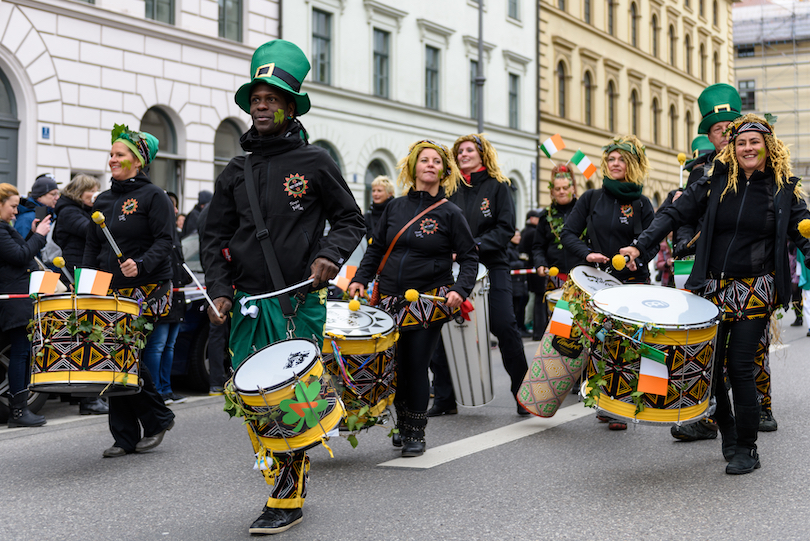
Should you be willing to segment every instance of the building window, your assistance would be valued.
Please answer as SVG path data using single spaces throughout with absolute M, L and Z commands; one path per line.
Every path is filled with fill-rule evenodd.
M 591 0 L 584 0 L 583 11 L 583 19 L 585 23 L 590 24 L 591 22 L 591 10 L 592 12 L 591 4 Z
M 438 110 L 439 106 L 439 78 L 440 52 L 437 48 L 430 46 L 426 46 L 425 55 L 425 106 L 430 109 L 434 109 Z
M 512 18 L 516 20 L 520 20 L 519 11 L 518 0 L 508 0 L 508 17 Z
M 677 145 L 677 114 L 675 106 L 671 104 L 669 112 L 670 139 L 670 148 L 675 149 Z
M 685 115 L 685 130 L 686 140 L 684 148 L 689 149 L 691 148 L 691 142 L 690 138 L 693 131 L 693 123 L 691 111 L 687 111 Z
M 690 0 L 684 0 L 684 7 L 689 8 L 690 6 Z
M 699 13 L 700 17 L 704 17 L 705 19 L 705 0 L 699 0 Z M 690 144 L 691 146 L 691 141 Z
M 214 154 L 215 178 L 218 178 L 233 157 L 245 154 L 240 144 L 241 130 L 233 121 L 225 119 L 219 126 L 215 134 L 214 149 Z
M 655 144 L 660 144 L 660 139 L 659 135 L 660 129 L 660 112 L 661 112 L 658 100 L 657 98 L 654 98 L 652 102 L 652 139 Z
M 520 85 L 520 77 L 517 75 L 509 73 L 509 128 L 514 129 L 519 129 L 519 101 L 520 95 L 519 91 Z
M 717 0 L 713 0 L 713 6 L 712 4 L 713 14 L 712 20 L 714 26 L 718 26 L 719 20 L 719 13 L 718 4 Z
M 242 0 L 218 0 L 219 37 L 240 42 L 242 41 Z
M 608 130 L 614 134 L 616 131 L 616 126 L 615 117 L 617 96 L 614 83 L 611 80 L 608 84 L 607 93 L 608 124 Z
M 614 0 L 608 0 L 607 9 L 607 30 L 610 35 L 615 35 L 615 8 L 616 4 Z
M 583 78 L 583 87 L 584 109 L 584 120 L 587 125 L 592 125 L 592 105 L 593 83 L 590 72 L 586 71 Z
M 565 11 L 566 9 L 566 4 L 565 0 L 557 0 L 557 5 L 559 10 Z
M 181 195 L 182 162 L 177 155 L 178 149 L 176 132 L 172 122 L 168 115 L 158 108 L 153 107 L 146 112 L 141 121 L 140 130 L 154 135 L 159 141 L 159 151 L 157 157 L 149 166 L 149 175 L 153 184 L 167 191 Z
M 676 63 L 676 45 L 677 37 L 676 39 L 675 29 L 674 25 L 670 25 L 669 30 L 670 64 L 675 67 Z
M 743 111 L 756 109 L 756 103 L 755 94 L 756 84 L 755 80 L 743 80 L 738 83 L 739 92 L 741 100 L 741 107 Z
M 0 69 L 0 183 L 8 183 L 16 186 L 18 182 L 18 146 L 20 122 L 17 115 L 17 104 L 13 90 L 2 69 Z
M 557 68 L 558 97 L 558 112 L 560 117 L 565 118 L 566 116 L 566 90 L 565 86 L 566 82 L 566 71 L 563 62 L 559 62 Z
M 331 52 L 332 30 L 332 14 L 317 9 L 313 9 L 312 64 L 313 81 L 325 84 L 331 84 Z
M 174 0 L 146 0 L 145 5 L 145 18 L 162 22 L 168 24 L 174 24 Z
M 390 71 L 389 64 L 389 54 L 390 33 L 385 31 L 374 29 L 373 33 L 374 45 L 374 95 L 388 99 L 389 95 L 389 75 Z
M 476 83 L 476 79 L 478 74 L 478 62 L 473 59 L 470 63 L 470 117 L 474 119 L 478 119 L 478 106 L 480 98 L 480 89 Z
M 660 29 L 658 25 L 658 17 L 654 14 L 651 19 L 651 25 L 652 47 L 652 52 L 653 56 L 657 58 L 659 54 L 659 35 Z
M 690 34 L 686 34 L 684 44 L 685 42 L 685 68 L 687 73 L 691 75 L 692 73 L 692 46 Z
M 720 83 L 720 66 L 719 55 L 717 52 L 713 52 L 714 75 L 714 83 Z
M 704 44 L 701 44 L 699 49 L 700 59 L 700 76 L 701 80 L 705 82 L 707 74 L 706 75 L 707 62 L 706 49 Z
M 638 47 L 638 29 L 637 25 L 638 17 L 638 10 L 636 5 L 633 1 L 630 6 L 630 42 L 633 47 Z
M 639 100 L 637 91 L 635 89 L 631 92 L 630 105 L 630 112 L 631 116 L 630 121 L 632 134 L 637 135 L 639 126 L 638 123 L 638 118 Z
M 752 45 L 741 45 L 737 47 L 737 56 L 742 58 L 745 57 L 753 57 L 755 54 L 755 47 Z

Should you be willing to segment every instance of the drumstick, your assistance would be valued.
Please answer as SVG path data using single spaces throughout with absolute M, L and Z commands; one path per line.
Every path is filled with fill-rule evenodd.
M 516 275 L 535 274 L 537 273 L 537 269 L 515 269 L 510 271 L 510 275 Z M 548 271 L 548 275 L 553 277 L 559 275 L 559 269 L 556 267 L 551 267 Z
M 30 298 L 30 295 L 26 294 L 0 294 L 0 300 L 20 299 L 25 298 Z
M 354 311 L 358 311 L 360 308 L 359 293 L 356 293 L 352 300 L 348 303 L 348 306 L 349 310 Z
M 198 280 L 197 278 L 185 262 L 182 265 L 185 270 L 196 284 L 198 289 L 202 292 L 205 298 L 211 307 L 218 317 L 222 318 L 222 315 L 216 307 L 205 289 Z
M 421 297 L 426 299 L 433 300 L 441 302 L 447 302 L 446 297 L 434 296 L 420 293 L 414 289 L 408 289 L 405 293 L 405 299 L 410 302 L 413 302 L 417 300 Z
M 799 222 L 798 226 L 798 230 L 802 236 L 806 238 L 810 238 L 810 219 L 804 219 Z
M 677 155 L 677 159 L 680 165 L 679 168 L 679 176 L 680 174 L 679 186 L 681 190 L 684 188 L 684 166 L 686 159 L 685 153 L 680 153 Z
M 66 277 L 71 285 L 74 285 L 74 277 L 69 273 L 65 267 L 65 259 L 62 257 L 57 257 L 53 259 L 53 264 L 62 271 L 62 272 Z
M 123 262 L 123 255 L 120 249 L 114 239 L 111 233 L 106 226 L 105 217 L 101 211 L 95 211 L 92 215 L 92 220 L 101 227 L 102 230 L 111 246 L 119 261 L 119 262 Z
M 314 279 L 309 279 L 289 287 L 276 291 L 264 294 L 247 297 L 240 299 L 241 310 L 242 315 L 248 315 L 255 319 L 258 315 L 259 307 L 255 305 L 249 307 L 245 306 L 248 301 L 256 300 L 274 297 L 285 293 L 299 289 L 314 282 Z
M 615 254 L 612 259 L 611 262 L 615 270 L 620 271 L 624 269 L 626 265 L 630 260 L 629 256 L 624 255 L 620 254 Z

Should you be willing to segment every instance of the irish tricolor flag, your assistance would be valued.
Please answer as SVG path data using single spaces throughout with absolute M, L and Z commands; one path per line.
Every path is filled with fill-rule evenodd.
M 573 316 L 569 309 L 569 305 L 567 301 L 559 300 L 553 310 L 549 328 L 549 332 L 553 334 L 561 337 L 570 339 L 573 322 Z
M 337 276 L 332 280 L 329 281 L 344 291 L 347 291 L 350 284 L 357 270 L 357 266 L 344 265 L 340 270 Z
M 29 289 L 29 295 L 40 294 L 54 294 L 59 280 L 59 274 L 54 272 L 46 271 L 35 271 L 30 274 Z
M 642 347 L 639 352 L 641 356 L 640 365 L 638 386 L 637 391 L 663 396 L 666 396 L 669 377 L 665 354 L 661 351 L 650 347 Z
M 92 269 L 80 268 L 75 268 L 75 289 L 77 294 L 87 294 L 103 296 L 107 295 L 108 290 L 112 279 L 112 274 Z
M 570 160 L 585 177 L 589 178 L 596 172 L 596 168 L 585 154 L 581 150 L 577 150 L 577 151 L 574 155 Z
M 545 141 L 540 147 L 542 152 L 549 158 L 553 155 L 560 150 L 564 149 L 566 145 L 563 140 L 559 134 L 555 134 L 550 138 Z
M 685 284 L 692 271 L 694 260 L 675 260 L 673 263 L 673 275 L 675 287 L 682 290 L 685 289 Z

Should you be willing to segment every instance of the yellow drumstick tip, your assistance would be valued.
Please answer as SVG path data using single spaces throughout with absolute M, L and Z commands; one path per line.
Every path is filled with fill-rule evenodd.
M 626 262 L 625 257 L 621 254 L 615 254 L 612 259 L 612 264 L 615 269 L 619 271 L 623 270 L 626 266 Z
M 551 267 L 548 272 L 548 275 L 552 277 L 556 277 L 559 273 L 559 269 L 555 266 L 556 267 Z
M 95 211 L 91 216 L 93 221 L 97 224 L 103 224 L 105 221 L 105 217 L 102 212 L 98 211 Z
M 358 311 L 360 308 L 360 301 L 356 299 L 352 299 L 348 304 L 348 307 L 350 311 Z
M 677 155 L 677 159 L 680 165 L 684 165 L 686 160 L 686 154 L 684 153 L 680 153 Z
M 65 267 L 65 259 L 62 257 L 55 257 L 53 260 L 53 264 L 58 268 L 62 268 Z
M 414 302 L 418 300 L 419 298 L 419 293 L 414 289 L 408 289 L 405 293 L 405 299 L 409 302 Z
M 804 219 L 799 222 L 798 226 L 798 230 L 802 236 L 806 238 L 810 238 L 810 219 Z

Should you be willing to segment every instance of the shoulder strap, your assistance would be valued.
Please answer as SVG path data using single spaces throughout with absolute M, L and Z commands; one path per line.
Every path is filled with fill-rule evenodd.
M 592 247 L 597 253 L 602 253 L 599 243 L 596 237 L 592 222 L 592 218 L 597 202 L 601 197 L 603 192 L 603 188 L 593 190 L 589 204 L 589 210 L 586 222 L 586 226 L 589 233 L 588 237 L 591 242 Z
M 256 237 L 259 241 L 273 285 L 277 290 L 282 289 L 286 286 L 281 269 L 271 242 L 268 230 L 262 216 L 259 204 L 259 195 L 254 182 L 252 168 L 252 155 L 248 154 L 245 159 L 244 174 L 250 206 L 256 228 Z M 278 297 L 283 314 L 287 317 L 292 317 L 295 313 L 288 294 L 283 294 Z
M 385 264 L 394 246 L 398 239 L 413 223 L 426 214 L 448 201 L 445 197 L 428 207 L 421 212 L 404 225 L 395 236 L 389 246 L 376 272 L 379 275 L 382 271 Z

